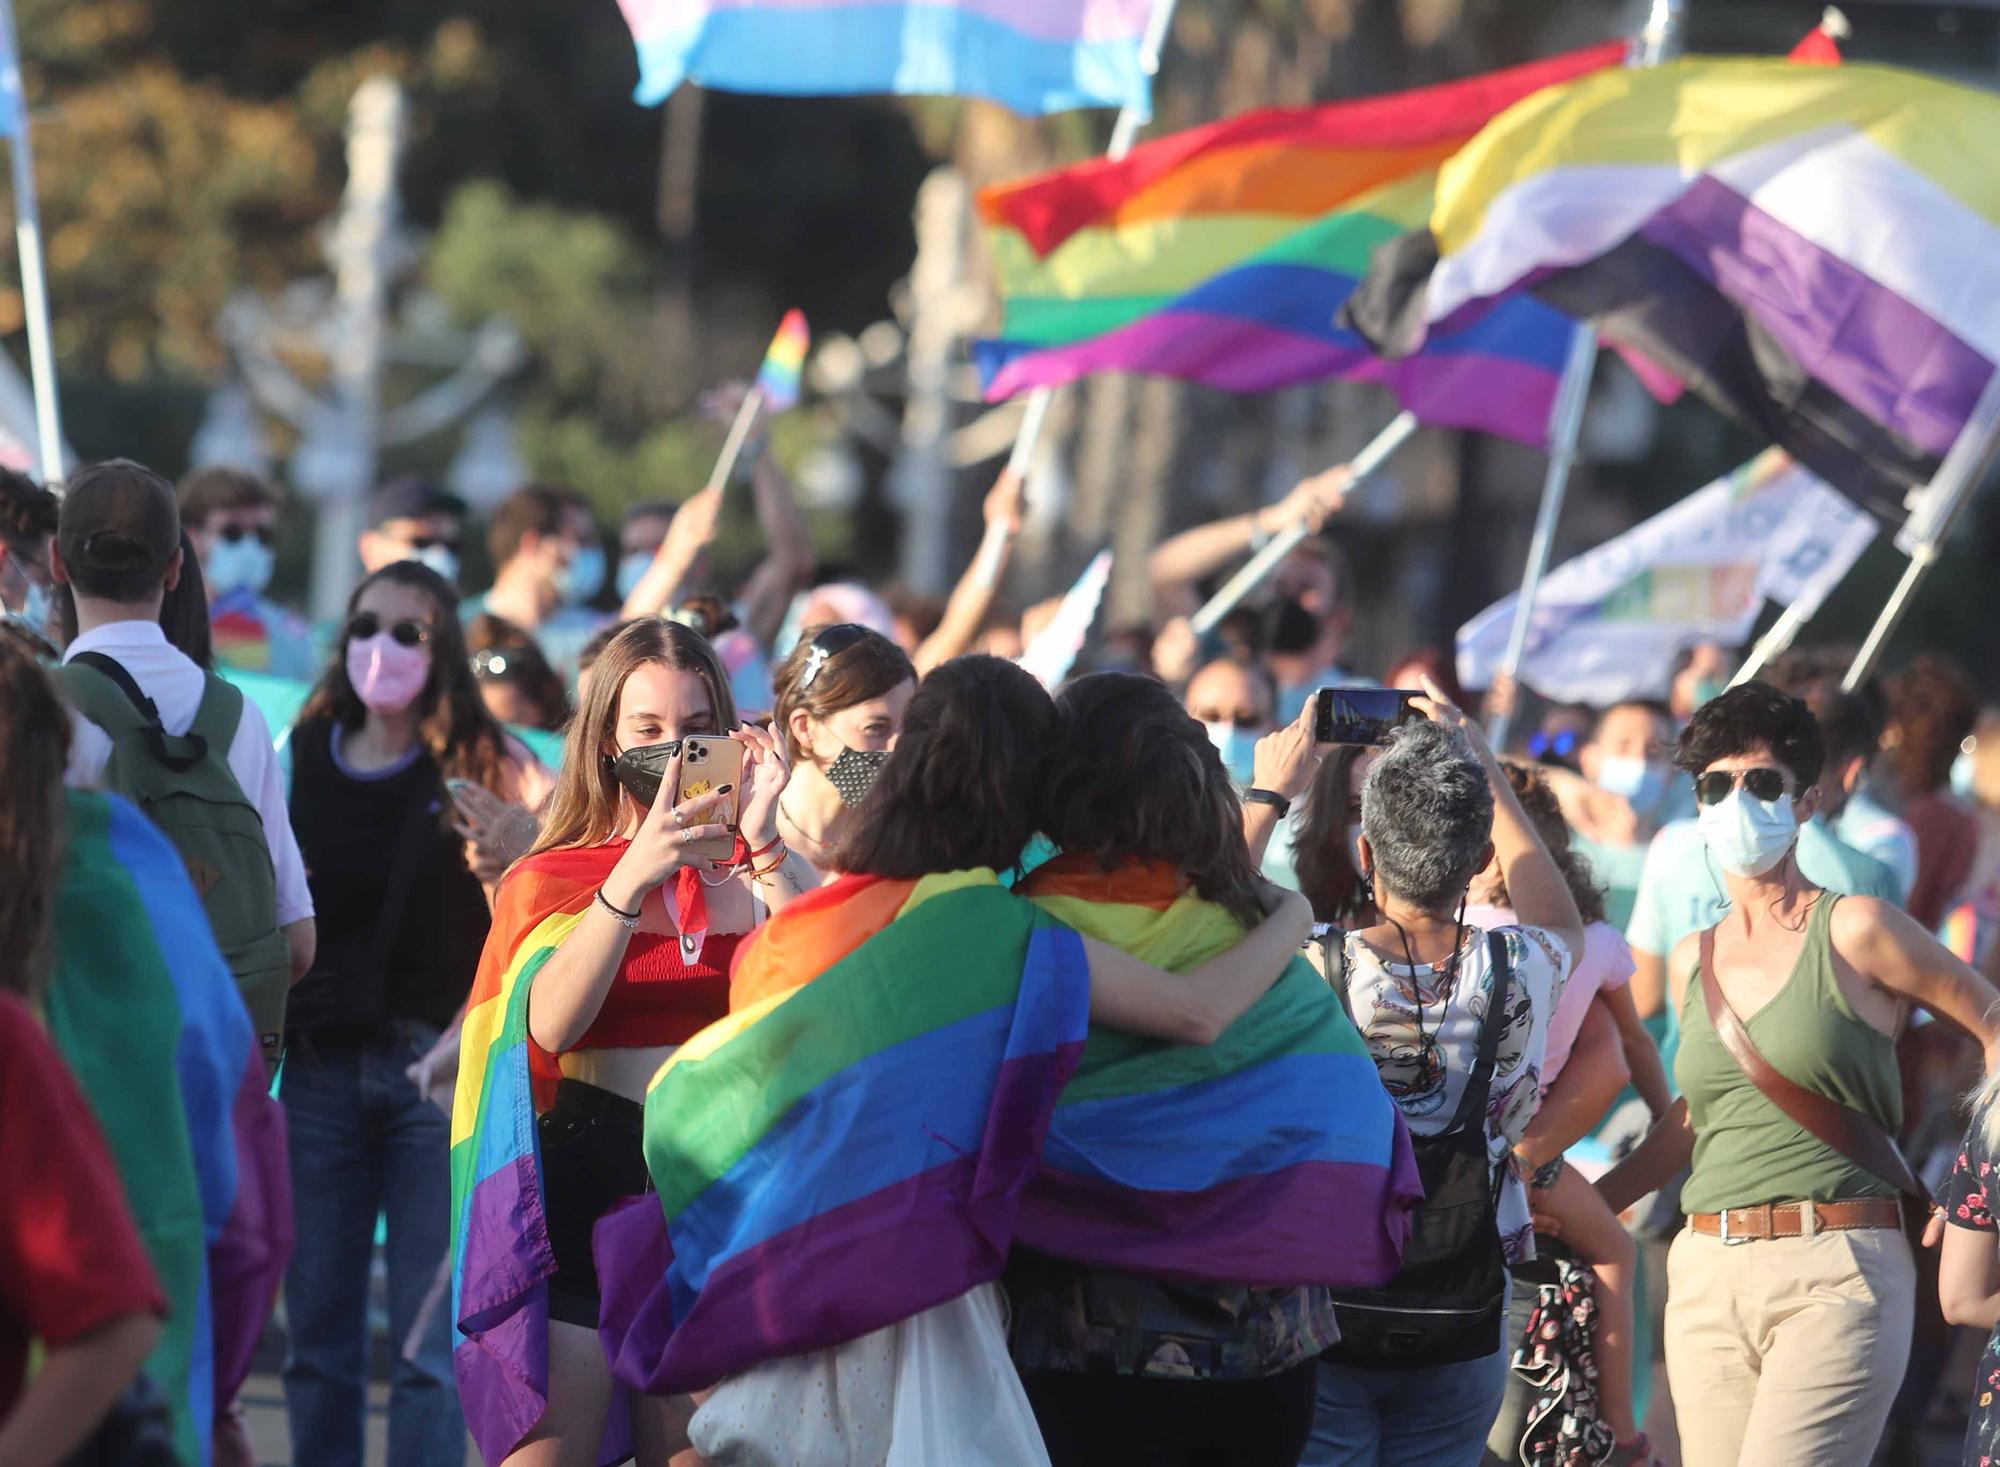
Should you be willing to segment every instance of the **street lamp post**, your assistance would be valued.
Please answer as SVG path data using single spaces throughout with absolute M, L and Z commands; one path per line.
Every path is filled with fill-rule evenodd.
M 356 546 L 382 450 L 441 431 L 477 412 L 525 357 L 518 336 L 505 321 L 489 321 L 470 333 L 444 331 L 436 321 L 397 330 L 389 317 L 393 288 L 416 257 L 415 241 L 403 226 L 397 180 L 408 111 L 400 84 L 378 75 L 361 83 L 351 103 L 346 154 L 349 178 L 325 248 L 333 286 L 296 286 L 275 311 L 253 297 L 238 297 L 225 310 L 220 329 L 250 390 L 265 409 L 295 425 L 301 436 L 288 470 L 294 485 L 317 505 L 309 610 L 316 620 L 336 620 L 359 573 Z M 406 402 L 385 410 L 380 393 L 384 366 L 391 361 L 450 367 L 449 375 Z M 283 358 L 303 349 L 326 362 L 326 387 L 318 391 L 300 382 Z

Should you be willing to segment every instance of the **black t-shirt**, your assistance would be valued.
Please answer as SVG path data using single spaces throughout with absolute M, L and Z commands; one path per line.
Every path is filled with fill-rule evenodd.
M 291 741 L 293 771 L 290 811 L 316 910 L 317 952 L 314 967 L 291 997 L 291 1028 L 318 1038 L 364 1037 L 378 1031 L 386 1019 L 416 1019 L 441 1028 L 451 1022 L 469 991 L 491 922 L 484 892 L 464 862 L 462 839 L 450 829 L 450 805 L 438 766 L 425 749 L 406 765 L 364 775 L 349 773 L 334 759 L 334 724 L 322 720 L 296 728 Z M 392 933 L 381 931 L 399 868 L 409 870 L 408 890 Z M 374 958 L 379 942 L 385 955 L 378 968 Z

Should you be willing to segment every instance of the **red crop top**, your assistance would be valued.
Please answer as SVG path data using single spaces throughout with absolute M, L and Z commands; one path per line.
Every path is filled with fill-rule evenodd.
M 574 1047 L 578 1049 L 652 1047 L 681 1044 L 729 1013 L 729 973 L 737 950 L 750 934 L 709 934 L 694 965 L 683 963 L 677 934 L 636 932 L 629 940 L 626 954 L 592 1025 Z

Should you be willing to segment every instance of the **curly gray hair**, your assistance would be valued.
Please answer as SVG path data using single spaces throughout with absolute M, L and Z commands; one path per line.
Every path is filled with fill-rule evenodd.
M 1463 736 L 1440 724 L 1426 721 L 1403 725 L 1392 732 L 1386 748 L 1366 775 L 1362 799 L 1362 832 L 1371 848 L 1377 882 L 1383 890 L 1428 911 L 1453 909 L 1484 860 L 1493 825 L 1494 800 L 1485 769 Z

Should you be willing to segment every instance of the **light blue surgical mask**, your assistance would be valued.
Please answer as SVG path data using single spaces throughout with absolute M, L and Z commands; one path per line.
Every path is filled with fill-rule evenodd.
M 449 583 L 456 584 L 461 565 L 458 554 L 445 544 L 435 542 L 410 551 L 406 558 L 411 561 L 423 565 L 432 570 Z
M 1203 723 L 1208 737 L 1219 753 L 1227 771 L 1239 787 L 1248 788 L 1254 783 L 1254 754 L 1259 735 L 1256 729 L 1231 723 Z
M 604 550 L 600 545 L 588 544 L 579 548 L 571 558 L 561 577 L 558 589 L 564 601 L 570 605 L 580 605 L 589 602 L 602 590 L 606 580 L 608 568 Z
M 615 588 L 621 602 L 629 597 L 654 563 L 656 556 L 653 552 L 637 551 L 623 556 L 619 561 L 615 579 Z
M 202 569 L 204 578 L 217 594 L 244 592 L 261 593 L 269 586 L 275 567 L 274 551 L 253 535 L 244 535 L 234 541 L 218 540 L 212 545 Z
M 1764 875 L 1779 863 L 1798 840 L 1798 821 L 1791 798 L 1768 801 L 1755 799 L 1739 786 L 1720 802 L 1700 808 L 1697 824 L 1705 845 L 1721 867 L 1733 875 L 1748 878 Z
M 1975 752 L 1972 748 L 1962 747 L 1951 768 L 1949 777 L 1951 790 L 1962 799 L 1972 802 L 1975 798 L 1976 766 Z
M 1600 789 L 1626 799 L 1637 813 L 1650 813 L 1658 807 L 1666 792 L 1668 781 L 1667 776 L 1656 763 L 1639 756 L 1607 756 L 1598 759 L 1596 783 Z
M 53 609 L 53 597 L 48 587 L 34 580 L 27 580 L 20 608 L 5 612 L 5 619 L 16 622 L 46 644 L 53 641 L 50 629 Z

